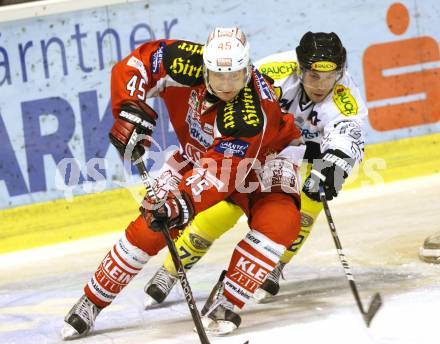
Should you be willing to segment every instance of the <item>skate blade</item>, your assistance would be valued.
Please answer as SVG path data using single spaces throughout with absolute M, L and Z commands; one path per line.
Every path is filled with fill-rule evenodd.
M 419 257 L 422 261 L 433 264 L 440 264 L 440 250 L 436 249 L 437 250 L 430 249 L 426 249 L 422 247 L 419 251 Z
M 272 295 L 266 291 L 260 288 L 254 292 L 253 297 L 256 303 L 266 303 L 270 301 L 273 296 L 274 295 Z
M 81 337 L 85 335 L 85 333 L 82 335 L 80 335 L 78 331 L 69 324 L 65 322 L 63 327 L 60 332 L 61 336 L 63 340 L 68 340 L 75 339 Z
M 144 308 L 145 310 L 157 308 L 161 306 L 161 304 L 159 303 L 154 299 L 147 294 L 147 295 L 144 301 Z
M 221 320 L 215 321 L 207 317 L 203 316 L 202 318 L 201 316 L 202 323 L 205 330 L 206 334 L 216 336 L 224 336 L 229 334 L 237 329 L 237 326 L 231 322 L 227 321 L 223 321 Z M 194 328 L 194 331 L 197 332 L 196 328 Z

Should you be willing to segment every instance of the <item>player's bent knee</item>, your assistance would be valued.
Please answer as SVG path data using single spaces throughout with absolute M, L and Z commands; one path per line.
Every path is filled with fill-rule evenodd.
M 267 195 L 256 202 L 252 208 L 251 228 L 255 229 L 275 242 L 284 246 L 287 248 L 298 235 L 300 229 L 301 217 L 297 206 L 293 199 L 289 195 L 278 193 L 273 193 Z

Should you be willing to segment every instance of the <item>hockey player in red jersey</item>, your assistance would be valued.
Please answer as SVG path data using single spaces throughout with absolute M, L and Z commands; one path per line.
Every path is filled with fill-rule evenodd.
M 345 180 L 351 172 L 355 162 L 360 163 L 363 158 L 364 140 L 362 125 L 368 111 L 354 80 L 346 69 L 346 51 L 340 39 L 335 33 L 307 32 L 302 37 L 296 49 L 268 56 L 255 63 L 261 72 L 273 79 L 279 103 L 285 111 L 294 113 L 296 124 L 301 130 L 306 147 L 304 158 L 308 162 L 304 178 L 304 187 L 301 196 L 301 231 L 296 239 L 283 254 L 276 268 L 271 272 L 262 285 L 253 295 L 257 301 L 261 302 L 278 293 L 280 288 L 279 282 L 283 269 L 299 251 L 309 235 L 323 207 L 318 194 L 318 185 L 323 184 L 328 201 L 337 196 Z M 196 216 L 194 220 L 176 240 L 176 247 L 183 255 L 182 261 L 188 270 L 206 254 L 213 242 L 235 225 L 244 212 L 238 207 L 226 202 L 219 203 Z M 164 301 L 177 281 L 177 276 L 169 253 L 162 266 L 145 286 L 146 297 L 145 308 Z M 423 250 L 424 254 L 433 254 L 433 250 Z
M 234 312 L 234 306 L 243 307 L 278 262 L 283 252 L 297 236 L 300 229 L 298 167 L 291 157 L 300 155 L 292 144 L 299 141 L 302 133 L 295 127 L 293 115 L 283 113 L 269 83 L 250 62 L 248 40 L 239 28 L 215 28 L 205 45 L 180 40 L 161 40 L 145 43 L 115 65 L 112 71 L 111 89 L 112 107 L 115 122 L 109 135 L 114 146 L 124 155 L 133 132 L 145 134 L 138 147 L 149 147 L 158 116 L 146 103 L 147 98 L 160 96 L 167 106 L 171 123 L 182 148 L 164 165 L 161 189 L 165 190 L 161 213 L 166 214 L 167 224 L 174 237 L 199 213 L 225 199 L 240 207 L 249 218 L 250 232 L 236 246 L 221 289 L 216 293 L 214 302 L 207 308 L 204 324 L 215 331 L 217 323 L 227 324 L 220 330 L 226 333 L 240 326 L 240 316 Z M 71 339 L 85 335 L 91 330 L 100 311 L 111 303 L 119 293 L 153 256 L 167 245 L 156 221 L 164 221 L 155 217 L 157 213 L 149 210 L 149 200 L 145 198 L 142 214 L 129 224 L 121 238 L 106 255 L 88 284 L 84 287 L 84 294 L 66 316 L 62 334 L 63 339 Z M 276 220 L 283 217 L 282 223 Z

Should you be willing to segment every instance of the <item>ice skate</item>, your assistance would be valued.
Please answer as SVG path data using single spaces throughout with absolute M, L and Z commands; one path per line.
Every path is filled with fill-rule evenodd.
M 279 283 L 280 277 L 284 278 L 282 275 L 282 270 L 286 264 L 279 262 L 272 272 L 268 276 L 262 285 L 255 292 L 253 296 L 257 303 L 263 303 L 268 301 L 272 297 L 278 294 L 280 287 Z
M 145 309 L 147 309 L 163 302 L 172 290 L 178 279 L 172 275 L 162 266 L 155 274 L 152 278 L 146 285 L 144 290 L 147 295 L 144 304 Z
M 419 253 L 420 259 L 426 262 L 431 263 L 440 264 L 440 232 L 435 234 L 434 234 L 426 238 L 424 242 L 423 247 L 421 247 Z
M 217 284 L 216 284 L 204 306 L 201 312 L 203 325 L 207 334 L 215 335 L 219 336 L 229 334 L 238 328 L 241 323 L 241 318 L 238 314 L 234 312 L 234 306 L 223 294 L 224 285 L 223 284 L 223 277 Z
M 66 316 L 64 320 L 65 322 L 64 326 L 61 330 L 61 335 L 64 340 L 68 340 L 77 338 L 82 337 L 86 335 L 93 329 L 95 320 L 101 310 L 93 302 L 89 300 L 85 294 L 79 300 L 72 308 Z

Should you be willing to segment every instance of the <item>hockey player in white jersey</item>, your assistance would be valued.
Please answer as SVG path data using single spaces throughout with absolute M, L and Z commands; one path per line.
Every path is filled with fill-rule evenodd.
M 328 201 L 337 196 L 355 163 L 363 160 L 364 138 L 362 130 L 362 122 L 367 115 L 367 108 L 356 85 L 346 69 L 346 51 L 336 33 L 308 32 L 302 38 L 296 50 L 272 55 L 258 61 L 256 65 L 262 73 L 273 79 L 275 88 L 283 109 L 295 115 L 296 124 L 300 128 L 307 147 L 304 158 L 308 162 L 301 198 L 301 231 L 299 236 L 285 252 L 277 266 L 253 295 L 259 302 L 271 295 L 276 295 L 279 290 L 279 280 L 283 269 L 303 245 L 323 207 L 318 194 L 318 186 L 322 182 Z M 224 201 L 199 214 L 176 241 L 176 246 L 181 254 L 183 264 L 188 270 L 206 253 L 214 240 L 233 227 L 243 213 L 240 208 L 231 203 Z M 177 280 L 171 258 L 169 254 L 163 265 L 145 287 L 147 307 L 165 300 Z
M 336 33 L 306 32 L 295 51 L 290 51 L 269 56 L 255 63 L 261 72 L 272 78 L 279 97 L 279 102 L 285 110 L 295 114 L 296 123 L 301 129 L 307 147 L 304 158 L 308 163 L 306 177 L 303 186 L 301 216 L 301 232 L 298 238 L 283 255 L 277 267 L 253 296 L 259 301 L 263 301 L 266 297 L 277 294 L 279 290 L 279 281 L 282 269 L 293 257 L 304 243 L 323 207 L 319 199 L 318 186 L 322 182 L 328 201 L 337 196 L 356 162 L 361 162 L 363 158 L 364 142 L 362 123 L 368 112 L 359 90 L 346 68 L 346 51 Z

